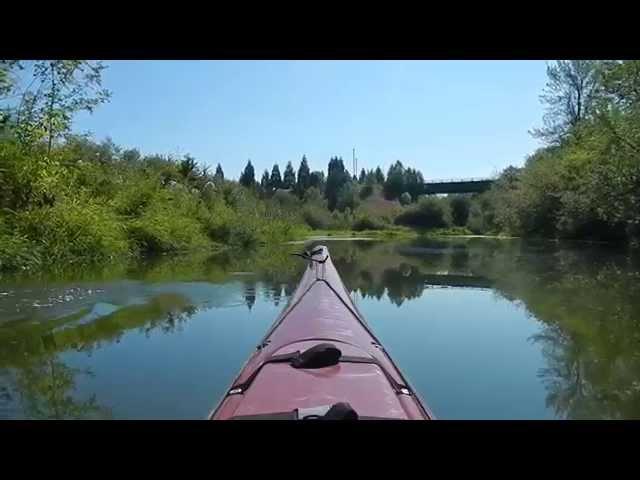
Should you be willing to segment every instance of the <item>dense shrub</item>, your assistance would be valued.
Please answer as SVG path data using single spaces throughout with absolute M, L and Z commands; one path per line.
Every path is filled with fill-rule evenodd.
M 131 221 L 127 226 L 128 236 L 140 251 L 153 253 L 185 250 L 207 244 L 202 225 L 193 219 L 181 216 L 171 216 L 171 211 L 162 205 L 155 205 L 138 218 Z
M 470 199 L 466 196 L 457 195 L 449 198 L 451 212 L 452 222 L 455 226 L 465 226 L 468 220 L 469 215 L 470 203 Z
M 412 198 L 410 193 L 406 192 L 403 192 L 399 199 L 401 204 L 401 205 L 405 206 L 410 204 L 412 202 Z
M 381 230 L 387 227 L 381 219 L 377 219 L 365 214 L 362 214 L 357 216 L 352 225 L 352 229 L 356 231 L 371 230 Z
M 408 208 L 395 219 L 395 224 L 421 228 L 440 228 L 450 226 L 448 207 L 447 202 L 442 199 L 430 197 L 425 198 L 421 198 L 417 205 Z
M 351 229 L 354 221 L 354 217 L 350 209 L 348 208 L 343 212 L 336 210 L 331 213 L 331 220 L 329 225 L 329 229 L 336 230 L 347 230 Z
M 499 233 L 497 230 L 498 228 L 495 221 L 495 207 L 493 203 L 493 197 L 489 191 L 473 198 L 470 203 L 469 216 L 467 222 L 467 227 L 475 234 L 480 234 Z
M 306 225 L 313 229 L 326 229 L 330 228 L 332 217 L 327 207 L 327 203 L 319 189 L 315 187 L 311 187 L 303 194 L 303 205 L 301 214 L 303 220 Z
M 319 188 L 315 187 L 311 187 L 304 193 L 303 198 L 303 202 L 306 204 L 311 204 L 326 207 L 326 202 Z
M 364 184 L 360 190 L 359 194 L 360 200 L 364 200 L 368 198 L 372 195 L 373 191 L 373 185 L 369 184 Z
M 14 220 L 16 232 L 23 237 L 38 243 L 40 253 L 45 263 L 84 263 L 108 260 L 128 253 L 128 246 L 122 222 L 115 213 L 110 205 L 87 198 L 80 197 L 57 202 L 51 207 L 34 207 L 17 213 Z
M 226 243 L 229 245 L 245 248 L 257 245 L 261 239 L 259 226 L 254 222 L 245 222 L 238 218 L 234 218 L 229 224 L 229 236 Z
M 352 211 L 358 207 L 359 203 L 359 199 L 357 185 L 353 182 L 346 182 L 340 189 L 338 193 L 336 208 L 341 211 L 348 209 Z
M 329 228 L 332 220 L 331 216 L 327 210 L 323 208 L 315 206 L 309 205 L 304 208 L 302 213 L 304 221 L 310 228 L 315 229 L 325 229 Z
M 35 245 L 23 235 L 9 234 L 5 232 L 0 232 L 0 271 L 33 270 L 41 266 L 42 261 L 39 247 Z
M 122 187 L 114 196 L 114 205 L 116 212 L 120 215 L 127 217 L 139 217 L 151 203 L 153 203 L 161 188 L 160 179 L 155 177 L 150 178 L 139 175 L 131 175 L 126 182 L 123 182 Z
M 14 141 L 0 141 L 0 208 L 8 208 L 14 211 L 34 206 L 52 205 L 56 199 L 68 192 L 72 178 L 72 173 L 57 159 L 58 155 L 45 156 L 41 148 L 34 147 L 32 151 L 21 149 Z
M 607 240 L 634 239 L 640 219 L 640 163 L 637 158 L 640 147 L 640 101 L 638 75 L 640 61 L 600 62 L 562 61 L 550 67 L 550 84 L 556 86 L 544 92 L 547 114 L 544 119 L 545 127 L 537 130 L 537 135 L 547 142 L 547 146 L 541 148 L 528 158 L 523 168 L 508 167 L 499 177 L 490 190 L 472 202 L 468 226 L 475 231 L 493 231 L 524 236 L 534 236 L 597 239 Z M 585 102 L 580 116 L 576 117 L 575 98 L 582 98 Z M 577 91 L 588 85 L 594 87 L 588 96 L 576 96 Z M 591 83 L 573 82 L 585 74 Z
M 299 205 L 299 201 L 297 197 L 292 193 L 288 191 L 282 190 L 277 190 L 272 197 L 273 201 L 277 203 L 281 207 L 291 209 L 297 208 Z

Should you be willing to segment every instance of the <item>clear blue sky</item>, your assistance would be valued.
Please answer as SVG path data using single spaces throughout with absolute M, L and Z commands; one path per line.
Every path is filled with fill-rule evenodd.
M 312 169 L 325 169 L 330 156 L 341 155 L 350 171 L 353 146 L 359 159 L 359 167 L 372 168 L 379 164 L 385 170 L 396 160 L 420 169 L 426 178 L 489 176 L 510 165 L 520 165 L 539 145 L 527 131 L 541 124 L 543 109 L 538 99 L 546 80 L 545 62 L 540 61 L 112 61 L 104 74 L 104 85 L 114 93 L 110 103 L 102 106 L 92 115 L 82 114 L 76 121 L 75 130 L 92 132 L 98 141 L 109 136 L 119 145 L 138 148 L 144 153 L 181 154 L 190 153 L 199 161 L 213 166 L 220 161 L 227 177 L 237 177 L 250 157 L 258 176 L 277 161 L 282 171 L 287 161 L 292 161 L 296 170 L 302 155 L 306 154 Z

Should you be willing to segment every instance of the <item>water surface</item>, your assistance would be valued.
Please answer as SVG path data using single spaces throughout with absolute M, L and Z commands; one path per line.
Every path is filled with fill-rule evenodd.
M 354 300 L 401 369 L 438 418 L 465 419 L 640 418 L 640 268 L 634 254 L 626 249 L 594 245 L 473 238 L 405 241 L 314 241 L 328 245 L 337 267 Z M 66 272 L 31 278 L 3 277 L 0 281 L 0 418 L 198 419 L 207 416 L 291 295 L 304 268 L 302 261 L 288 254 L 302 245 L 285 245 L 268 251 L 230 253 L 208 257 L 175 257 L 87 272 Z

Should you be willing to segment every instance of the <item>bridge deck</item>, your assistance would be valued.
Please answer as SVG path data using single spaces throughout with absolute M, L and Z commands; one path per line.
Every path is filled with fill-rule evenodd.
M 492 179 L 472 178 L 470 179 L 462 179 L 436 180 L 425 182 L 424 187 L 424 194 L 428 195 L 433 194 L 462 193 L 480 193 L 489 189 L 495 180 Z

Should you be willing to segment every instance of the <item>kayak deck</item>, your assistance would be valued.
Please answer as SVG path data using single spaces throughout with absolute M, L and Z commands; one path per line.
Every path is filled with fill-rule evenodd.
M 303 276 L 290 301 L 241 371 L 214 412 L 210 415 L 210 419 L 302 418 L 304 413 L 323 415 L 334 404 L 345 402 L 362 418 L 407 419 L 429 419 L 433 417 L 422 404 L 371 331 L 353 303 L 332 262 L 326 247 L 316 247 Z M 301 353 L 323 348 L 323 344 L 336 353 L 336 359 L 326 366 L 294 367 Z M 328 353 L 319 353 L 318 358 Z

